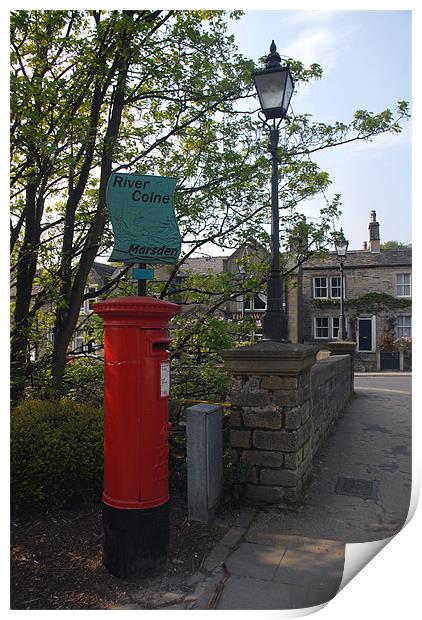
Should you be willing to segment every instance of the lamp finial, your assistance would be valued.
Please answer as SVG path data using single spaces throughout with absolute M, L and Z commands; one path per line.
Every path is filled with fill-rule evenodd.
M 280 66 L 281 62 L 281 58 L 277 50 L 274 40 L 272 40 L 272 42 L 270 46 L 270 53 L 267 58 L 266 61 L 266 68 L 277 67 L 275 66 Z

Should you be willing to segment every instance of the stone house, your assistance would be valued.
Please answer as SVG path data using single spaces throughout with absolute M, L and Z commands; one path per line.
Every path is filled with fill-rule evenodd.
M 356 370 L 366 371 L 385 370 L 411 370 L 412 306 L 412 261 L 411 248 L 391 249 L 381 249 L 380 226 L 376 219 L 376 212 L 372 210 L 368 228 L 370 240 L 363 242 L 361 250 L 350 250 L 347 254 L 344 266 L 344 299 L 347 339 L 356 341 Z M 288 318 L 288 339 L 294 343 L 309 343 L 319 346 L 323 351 L 329 341 L 338 339 L 340 316 L 340 268 L 335 252 L 331 252 L 325 256 L 313 258 L 303 263 L 285 286 L 285 306 Z M 259 258 L 265 256 L 265 249 L 251 238 L 228 257 L 216 256 L 188 259 L 175 280 L 175 286 L 182 286 L 183 281 L 189 271 L 203 274 L 232 273 L 239 277 L 248 277 L 241 270 L 237 259 L 249 253 L 256 253 Z M 262 336 L 261 319 L 266 309 L 265 284 L 262 291 L 254 295 L 230 301 L 220 308 L 219 315 L 234 322 L 248 315 L 255 319 L 256 328 L 252 335 L 258 339 Z M 166 268 L 156 268 L 160 280 L 166 278 Z
M 79 323 L 86 317 L 91 314 L 93 305 L 98 299 L 97 292 L 115 275 L 116 267 L 106 263 L 94 262 L 89 274 L 88 280 L 85 289 L 85 294 L 89 294 L 93 296 L 84 300 L 81 305 L 81 311 L 79 319 Z M 81 328 L 75 332 L 70 346 L 72 350 L 76 355 L 84 353 L 90 353 L 99 350 L 97 343 L 89 337 L 84 329 L 82 324 Z
M 251 258 L 256 255 L 259 260 L 266 256 L 266 251 L 255 239 L 249 239 L 228 256 L 209 256 L 188 258 L 182 265 L 172 283 L 173 290 L 184 289 L 186 279 L 189 274 L 211 275 L 231 273 L 235 279 L 243 279 L 249 277 L 243 271 L 239 261 L 247 255 Z M 261 291 L 254 294 L 243 296 L 227 301 L 216 310 L 216 315 L 227 320 L 234 321 L 240 320 L 246 315 L 255 319 L 256 326 L 253 335 L 258 338 L 262 336 L 261 324 L 260 320 L 266 309 L 266 283 Z M 164 265 L 155 265 L 155 279 L 162 282 L 167 280 L 172 268 Z M 190 304 L 185 304 L 179 299 L 174 300 L 180 304 L 182 313 L 194 311 L 196 306 Z
M 344 266 L 344 305 L 347 339 L 356 341 L 356 370 L 366 371 L 387 370 L 411 370 L 411 356 L 410 345 L 412 333 L 412 321 L 411 310 L 412 288 L 411 276 L 412 268 L 411 248 L 395 249 L 380 249 L 380 226 L 376 219 L 376 212 L 372 210 L 369 226 L 369 243 L 364 242 L 361 250 L 351 250 L 347 254 Z M 339 264 L 335 253 L 331 252 L 327 257 L 310 259 L 297 270 L 297 280 L 289 287 L 287 299 L 289 338 L 292 342 L 314 344 L 323 349 L 327 342 L 338 338 L 341 288 Z

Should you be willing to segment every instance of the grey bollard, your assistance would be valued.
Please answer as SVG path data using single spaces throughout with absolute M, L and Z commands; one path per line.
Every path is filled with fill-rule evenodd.
M 197 404 L 186 409 L 187 435 L 186 434 L 187 465 L 188 507 L 188 519 L 208 523 L 217 509 L 222 494 L 223 482 L 223 442 L 222 427 L 223 409 L 219 405 Z

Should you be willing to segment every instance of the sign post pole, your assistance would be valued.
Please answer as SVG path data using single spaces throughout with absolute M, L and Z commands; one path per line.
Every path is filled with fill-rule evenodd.
M 138 279 L 137 282 L 137 292 L 138 296 L 146 296 L 147 294 L 147 280 L 145 279 Z M 146 264 L 144 263 L 138 263 L 138 268 L 140 269 L 144 269 L 146 268 Z

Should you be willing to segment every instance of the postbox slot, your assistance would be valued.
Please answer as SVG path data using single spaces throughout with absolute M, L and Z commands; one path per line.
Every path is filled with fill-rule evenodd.
M 152 347 L 153 351 L 156 351 L 167 350 L 169 346 L 170 342 L 170 340 L 161 340 L 163 341 L 159 341 L 153 342 Z

